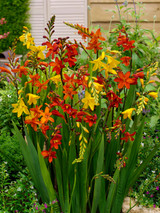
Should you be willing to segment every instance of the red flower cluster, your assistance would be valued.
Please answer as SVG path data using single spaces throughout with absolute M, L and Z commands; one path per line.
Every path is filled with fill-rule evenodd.
M 108 110 L 109 109 L 111 109 L 113 107 L 119 108 L 118 107 L 121 102 L 122 104 L 122 99 L 116 95 L 113 91 L 109 91 L 106 96 L 108 98 L 109 102 Z
M 124 49 L 122 50 L 126 51 L 134 48 L 136 47 L 132 45 L 136 42 L 133 40 L 129 41 L 129 39 L 127 34 L 125 31 L 125 35 L 121 35 L 121 33 L 119 33 L 119 35 L 117 45 L 118 46 L 122 45 Z M 123 31 L 124 33 L 124 30 Z

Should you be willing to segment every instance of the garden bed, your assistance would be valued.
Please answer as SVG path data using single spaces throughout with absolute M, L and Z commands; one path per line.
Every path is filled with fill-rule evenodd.
M 130 213 L 134 212 L 135 213 L 156 213 L 160 212 L 160 208 L 147 208 L 143 206 L 139 205 L 139 206 L 137 205 L 131 209 L 130 212 Z M 124 213 L 128 213 L 126 212 L 128 211 L 130 207 L 130 203 L 131 201 L 131 206 L 134 206 L 135 205 L 135 201 L 132 197 L 130 202 L 130 198 L 128 197 L 126 197 L 123 204 L 122 208 L 122 212 Z

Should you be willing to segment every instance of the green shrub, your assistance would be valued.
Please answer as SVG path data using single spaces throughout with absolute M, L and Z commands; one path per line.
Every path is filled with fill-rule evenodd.
M 4 0 L 6 1 L 1 0 L 0 2 L 0 6 L 1 10 L 0 19 L 4 17 L 6 19 L 7 23 L 1 26 L 0 29 L 0 34 L 2 34 L 6 32 L 10 32 L 9 36 L 5 39 L 0 40 L 0 52 L 4 51 L 9 49 L 10 46 L 12 46 L 12 42 L 22 34 L 23 27 L 24 25 L 28 27 L 30 26 L 29 21 L 29 0 Z M 21 45 L 19 41 L 17 47 L 17 53 L 22 54 L 23 54 L 25 50 L 24 46 Z
M 13 104 L 17 102 L 17 99 L 15 90 L 14 86 L 10 83 L 11 84 L 6 84 L 5 80 L 4 82 L 3 80 L 3 86 L 4 87 L 0 88 L 0 122 L 0 135 L 4 132 L 8 132 L 12 135 L 13 128 L 12 121 L 13 121 L 19 126 L 20 119 L 18 119 L 16 115 L 13 113 L 12 112 L 13 108 L 11 104 Z
M 6 167 L 9 175 L 9 178 L 12 180 L 16 178 L 17 178 L 17 174 L 24 166 L 25 168 L 25 162 L 24 162 L 22 154 L 20 148 L 19 142 L 18 142 L 16 137 L 14 136 L 10 136 L 10 133 L 2 132 L 4 133 L 0 135 L 0 164 L 4 161 L 8 162 Z
M 27 169 L 23 170 L 23 173 L 19 172 L 17 177 L 19 177 L 14 181 L 10 182 L 8 173 L 7 168 L 7 163 L 3 162 L 0 166 L 0 212 L 7 213 L 16 213 L 14 212 L 21 213 L 26 213 L 43 212 L 50 213 L 51 211 L 52 206 L 58 201 L 56 200 L 49 204 L 39 204 L 38 200 L 38 196 L 33 184 L 30 176 Z

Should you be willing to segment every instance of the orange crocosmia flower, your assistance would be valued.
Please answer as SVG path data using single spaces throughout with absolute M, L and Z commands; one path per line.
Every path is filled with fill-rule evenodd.
M 90 42 L 88 42 L 88 47 L 85 48 L 91 50 L 93 49 L 95 54 L 97 52 L 97 50 L 101 50 L 103 48 L 99 46 L 102 44 L 97 40 L 105 41 L 105 39 L 106 38 L 102 37 L 100 30 L 99 28 L 96 32 L 97 33 L 91 32 L 90 36 L 91 38 Z
M 44 45 L 46 45 L 48 50 L 48 54 L 47 52 L 46 57 L 50 57 L 48 56 L 52 55 L 52 59 L 54 59 L 55 54 L 59 53 L 58 52 L 59 45 L 56 43 L 51 44 L 51 43 L 47 41 L 47 42 L 44 43 Z
M 47 137 L 46 132 L 48 129 L 49 131 L 49 125 L 42 124 L 41 123 L 40 128 L 43 134 Z
M 59 57 L 56 57 L 55 62 L 50 62 L 49 65 L 52 66 L 53 66 L 52 72 L 56 71 L 56 73 L 57 75 L 61 73 L 62 69 L 65 67 L 62 63 L 62 61 L 57 58 Z
M 129 70 L 126 74 L 122 74 L 124 73 L 121 71 L 119 72 L 118 73 L 119 78 L 115 78 L 114 81 L 119 83 L 118 86 L 119 89 L 121 89 L 125 86 L 128 90 L 130 88 L 130 84 L 134 82 L 131 80 L 133 79 L 129 78 L 130 74 Z
M 139 78 L 143 79 L 144 77 L 144 72 L 138 72 L 132 75 L 134 76 L 134 77 L 138 79 Z
M 74 79 L 74 75 L 73 73 L 71 77 L 66 74 L 64 74 L 64 78 L 66 79 L 62 79 L 64 80 L 62 81 L 66 83 L 66 86 L 68 86 L 72 85 L 74 89 L 75 87 L 75 85 L 76 79 Z
M 56 133 L 56 135 L 54 132 L 52 139 L 50 140 L 51 148 L 55 147 L 53 148 L 58 149 L 58 145 L 62 145 L 61 144 L 62 135 Z
M 94 124 L 96 123 L 97 116 L 95 113 L 93 117 L 92 115 L 87 115 L 84 119 L 84 120 L 87 124 L 88 122 L 90 127 Z
M 38 89 L 36 93 L 40 93 L 42 89 L 44 90 L 48 89 L 47 88 L 46 84 L 50 81 L 48 80 L 46 81 L 42 83 L 41 84 L 38 80 L 37 83 L 36 82 L 35 86 L 38 87 Z
M 49 112 L 49 108 L 47 107 L 46 107 L 44 112 L 41 113 L 42 117 L 41 119 L 41 123 L 44 124 L 45 122 L 45 124 L 49 121 L 54 122 L 54 119 L 51 117 L 50 117 L 52 114 L 52 112 Z
M 19 76 L 21 79 L 22 75 L 22 74 L 27 75 L 28 73 L 28 69 L 26 67 L 22 66 L 18 66 L 16 69 L 12 69 L 12 72 L 17 73 L 19 72 Z
M 40 63 L 37 65 L 42 66 L 48 67 L 48 63 L 46 62 L 39 62 Z
M 41 109 L 42 105 L 38 106 L 37 104 L 36 107 L 30 109 L 31 112 L 34 112 L 34 116 L 37 116 L 39 118 L 40 117 L 42 112 L 43 112 Z
M 9 69 L 8 71 L 8 69 L 4 67 L 0 67 L 0 73 L 4 72 L 9 74 L 12 75 L 12 73 L 11 73 Z
M 57 110 L 53 110 L 52 113 L 52 115 L 55 115 L 64 119 L 65 121 L 65 117 Z
M 131 57 L 127 56 L 125 56 L 119 59 L 122 60 L 122 64 L 125 64 L 125 66 L 129 66 L 130 65 L 130 61 Z
M 135 132 L 131 134 L 129 132 L 125 132 L 127 133 L 124 133 L 124 137 L 120 139 L 123 140 L 126 142 L 128 142 L 128 140 L 133 141 L 134 141 L 134 138 L 131 136 L 133 136 L 137 133 Z
M 30 81 L 26 82 L 25 81 L 25 85 L 29 83 L 33 83 L 32 84 L 33 87 L 38 81 L 39 83 L 38 78 L 39 80 L 40 76 L 39 74 L 31 75 L 31 74 L 28 76 L 32 79 Z
M 41 154 L 42 154 L 44 158 L 48 158 L 50 164 L 52 162 L 53 158 L 56 158 L 56 152 L 54 151 L 52 151 L 51 147 L 48 152 L 46 149 L 46 151 L 42 151 Z
M 37 117 L 33 117 L 35 118 L 25 120 L 25 124 L 30 124 L 31 126 L 34 130 L 35 131 L 37 131 L 37 125 L 41 124 L 40 123 L 38 119 L 37 121 Z
M 124 49 L 122 50 L 125 51 L 135 48 L 136 47 L 132 45 L 136 42 L 134 40 L 128 41 L 127 39 L 127 42 L 123 44 L 122 45 Z
M 71 88 L 65 85 L 63 87 L 64 91 L 62 92 L 66 95 L 64 95 L 64 101 L 67 97 L 71 97 L 69 98 L 73 99 L 73 95 L 77 94 L 77 90 L 76 92 L 73 88 Z

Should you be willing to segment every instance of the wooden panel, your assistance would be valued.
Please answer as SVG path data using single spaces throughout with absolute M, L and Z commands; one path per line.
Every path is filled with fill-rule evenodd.
M 154 29 L 155 31 L 158 32 L 160 27 L 160 23 L 155 23 L 154 25 L 151 23 L 140 23 L 142 24 L 138 24 L 140 25 L 142 29 L 152 30 Z M 109 26 L 111 31 L 113 28 L 116 28 L 116 23 L 112 23 L 110 27 L 110 24 L 108 22 L 106 23 L 93 23 L 92 25 L 93 27 L 97 26 L 101 27 L 105 30 L 109 30 Z M 136 24 L 132 23 L 130 24 L 133 26 Z M 156 33 L 157 37 L 159 35 Z M 150 32 L 148 35 L 150 36 Z
M 115 3 L 115 0 L 89 0 L 89 3 L 98 3 L 96 4 L 103 3 L 109 3 L 107 4 L 111 3 Z M 160 0 L 135 0 L 135 2 L 151 3 L 153 3 L 160 2 Z M 118 0 L 118 3 L 122 3 L 125 1 L 123 0 Z M 127 2 L 131 3 L 132 2 L 134 1 L 132 0 L 127 0 Z
M 117 21 L 119 20 L 118 13 L 117 9 L 116 9 L 114 4 L 106 4 L 102 3 L 104 4 L 92 4 L 91 7 L 90 14 L 90 18 L 92 22 L 103 22 L 110 21 L 112 16 L 114 15 L 113 21 Z M 154 19 L 155 14 L 156 16 L 156 21 L 160 21 L 160 2 L 158 3 L 154 3 L 146 4 L 145 7 L 144 14 L 141 18 L 141 20 L 145 19 L 148 21 L 153 21 Z M 127 21 L 133 20 L 133 18 L 130 14 L 129 16 L 129 12 L 124 14 L 123 12 L 126 7 L 121 11 L 122 18 L 123 16 Z M 129 8 L 133 8 L 133 4 L 129 4 L 128 7 Z M 117 12 L 115 13 L 111 11 L 105 11 L 108 10 L 113 10 Z M 137 10 L 138 12 L 138 7 Z

